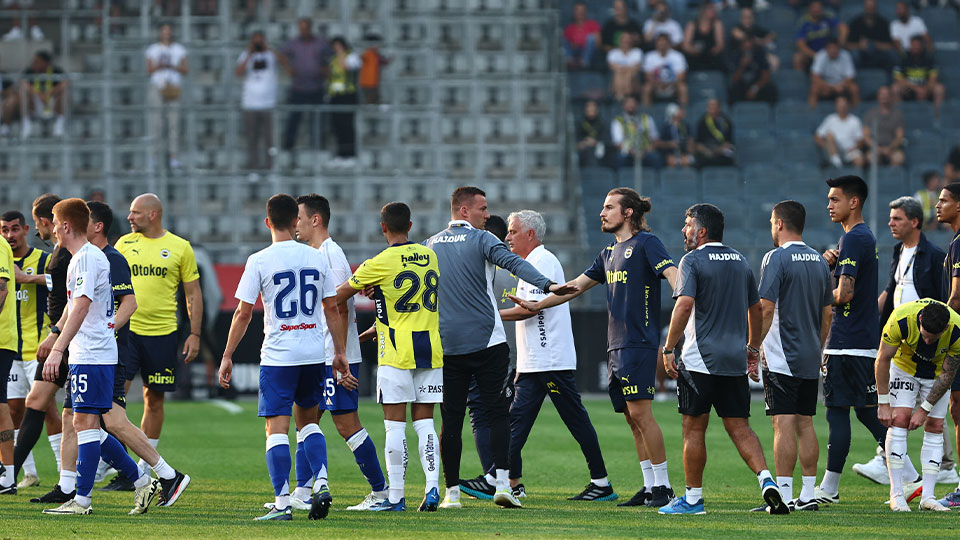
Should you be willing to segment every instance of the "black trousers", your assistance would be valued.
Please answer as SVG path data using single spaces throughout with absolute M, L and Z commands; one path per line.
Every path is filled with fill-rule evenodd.
M 440 437 L 440 451 L 447 488 L 459 485 L 462 450 L 462 433 L 467 401 L 471 383 L 475 378 L 484 415 L 489 426 L 490 445 L 495 469 L 508 469 L 509 425 L 509 404 L 501 396 L 509 364 L 509 348 L 506 343 L 502 343 L 473 353 L 458 355 L 444 355 L 443 378 L 443 400 L 441 408 L 442 425 Z
M 531 431 L 545 397 L 549 396 L 567 428 L 579 444 L 588 466 L 591 479 L 605 478 L 607 474 L 596 432 L 584 407 L 577 387 L 573 370 L 543 372 L 518 374 L 514 384 L 515 393 L 513 404 L 510 410 L 511 439 L 510 444 L 510 479 L 518 479 L 522 477 L 522 463 L 521 452 Z
M 356 154 L 356 137 L 354 121 L 355 115 L 351 108 L 351 112 L 342 111 L 332 112 L 330 116 L 331 123 L 337 140 L 337 157 L 344 158 L 353 158 Z M 359 102 L 356 93 L 332 95 L 329 102 L 334 105 L 355 105 Z
M 318 128 L 319 121 L 319 113 L 307 113 L 297 110 L 289 113 L 284 133 L 283 142 L 283 148 L 288 151 L 295 146 L 297 135 L 302 117 L 306 114 L 310 120 L 308 129 L 310 145 L 311 148 L 318 148 L 320 143 L 319 139 L 320 131 Z M 305 92 L 290 90 L 287 104 L 294 105 L 323 104 L 323 91 Z

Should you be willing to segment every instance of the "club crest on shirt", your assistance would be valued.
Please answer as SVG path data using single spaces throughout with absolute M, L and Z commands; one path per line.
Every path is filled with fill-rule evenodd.
M 28 267 L 24 269 L 24 273 L 28 275 L 32 275 L 34 274 L 34 270 L 32 267 Z
M 165 249 L 161 249 L 160 254 L 161 257 L 165 259 L 169 258 L 170 254 L 169 250 Z
M 633 252 L 633 247 L 631 246 L 632 247 L 627 247 L 624 253 L 624 258 L 628 259 L 632 256 Z
M 83 280 L 82 276 L 78 276 L 76 280 L 76 286 L 78 287 L 82 285 L 83 281 Z

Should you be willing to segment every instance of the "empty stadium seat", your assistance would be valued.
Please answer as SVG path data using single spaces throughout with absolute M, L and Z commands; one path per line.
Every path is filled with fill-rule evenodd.
M 942 139 L 938 134 L 929 132 L 914 132 L 909 135 L 907 141 L 907 158 L 909 162 L 925 163 L 944 159 L 947 155 L 942 145 Z
M 718 99 L 722 102 L 726 102 L 726 85 L 723 73 L 715 71 L 687 72 L 687 80 L 690 103 L 702 102 L 711 99 Z
M 568 78 L 571 96 L 576 99 L 599 99 L 605 96 L 608 88 L 609 84 L 605 75 L 600 73 L 585 71 L 579 72 L 572 72 L 568 74 Z
M 933 104 L 929 102 L 905 101 L 900 103 L 900 105 L 906 124 L 906 131 L 909 136 L 912 132 L 929 131 L 935 124 Z
M 776 106 L 774 112 L 776 130 L 779 132 L 797 132 L 803 134 L 812 134 L 814 127 L 819 123 L 820 119 L 807 106 L 806 102 L 792 101 L 781 101 Z
M 737 137 L 737 161 L 740 166 L 764 163 L 769 163 L 772 157 L 777 155 L 777 141 L 772 137 L 768 135 L 760 135 L 745 137 L 741 135 Z
M 772 115 L 770 106 L 766 103 L 760 102 L 738 102 L 732 106 L 732 121 L 737 131 L 748 130 L 762 130 L 771 131 L 772 121 L 771 123 Z
M 666 199 L 671 198 L 697 198 L 697 187 L 698 174 L 695 170 L 682 168 L 668 168 L 660 171 L 660 192 L 662 197 Z
M 734 198 L 738 199 L 742 198 L 741 180 L 739 170 L 735 167 L 705 167 L 701 172 L 703 197 L 707 199 L 716 198 Z
M 862 69 L 857 71 L 856 76 L 856 81 L 859 87 L 861 100 L 875 100 L 877 89 L 890 83 L 890 76 L 888 72 L 884 70 L 874 69 Z
M 806 75 L 791 69 L 790 63 L 785 63 L 778 71 L 773 74 L 773 80 L 778 90 L 779 100 L 784 101 L 806 101 L 809 91 L 809 81 Z

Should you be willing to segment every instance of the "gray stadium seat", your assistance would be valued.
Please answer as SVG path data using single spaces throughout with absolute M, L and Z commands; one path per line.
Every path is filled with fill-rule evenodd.
M 660 189 L 661 197 L 666 198 L 697 198 L 697 183 L 698 176 L 696 171 L 692 169 L 671 168 L 661 170 L 660 175 Z
M 742 166 L 755 164 L 768 163 L 777 152 L 777 141 L 772 137 L 768 135 L 759 135 L 746 137 L 740 135 L 737 140 L 737 156 L 738 164 Z M 736 129 L 740 129 L 738 125 Z
M 942 139 L 937 133 L 927 132 L 915 132 L 908 135 L 907 158 L 910 163 L 917 162 L 915 163 L 933 162 L 946 158 L 946 153 L 942 147 Z
M 885 204 L 891 200 L 911 193 L 906 191 L 904 170 L 900 167 L 878 167 L 877 179 L 879 190 L 879 194 L 881 204 Z M 870 184 L 869 172 L 863 177 Z
M 944 7 L 926 7 L 919 14 L 926 24 L 928 31 L 935 42 L 956 42 L 960 36 L 960 26 L 958 26 L 957 13 L 955 9 Z
M 760 102 L 738 102 L 732 106 L 732 121 L 737 131 L 750 130 L 771 131 L 772 121 L 771 107 L 766 103 Z
M 718 99 L 722 102 L 726 102 L 726 91 L 725 76 L 720 72 L 712 71 L 687 72 L 687 80 L 689 95 L 689 99 L 691 103 L 699 102 L 714 98 Z
M 819 120 L 815 113 L 808 108 L 806 102 L 788 101 L 781 101 L 776 106 L 774 112 L 775 124 L 777 132 L 797 132 L 805 135 L 812 133 Z
M 718 198 L 723 198 L 742 199 L 742 188 L 739 168 L 733 167 L 705 167 L 701 172 L 703 197 L 708 200 Z
M 933 104 L 929 102 L 904 101 L 899 104 L 905 119 L 907 136 L 912 132 L 921 131 L 929 132 L 935 124 L 934 117 Z
M 806 75 L 792 69 L 789 63 L 785 63 L 778 71 L 773 74 L 773 80 L 777 87 L 780 100 L 789 100 L 804 101 L 807 99 L 809 91 L 809 81 Z
M 785 164 L 793 164 L 797 163 L 815 166 L 819 163 L 820 155 L 818 150 L 814 142 L 812 133 L 807 133 L 798 132 L 789 134 L 781 133 L 777 140 L 778 149 L 777 158 L 778 163 Z
M 568 73 L 568 77 L 571 96 L 576 99 L 599 99 L 606 95 L 609 84 L 605 75 L 600 73 L 585 71 Z
M 862 69 L 857 71 L 855 79 L 860 89 L 860 98 L 866 100 L 872 100 L 876 98 L 877 89 L 888 84 L 890 79 L 888 71 L 876 69 Z

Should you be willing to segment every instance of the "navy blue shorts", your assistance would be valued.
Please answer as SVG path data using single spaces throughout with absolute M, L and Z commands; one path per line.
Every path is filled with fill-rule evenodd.
M 359 389 L 350 390 L 338 384 L 332 365 L 325 365 L 325 380 L 323 398 L 323 409 L 330 411 L 332 415 L 338 415 L 351 413 L 357 411 L 359 399 Z M 360 363 L 349 365 L 350 373 L 358 379 Z
M 656 383 L 656 373 L 657 351 L 653 349 L 641 348 L 624 348 L 608 351 L 608 390 L 613 407 L 616 412 L 624 412 L 626 408 L 626 401 L 642 399 L 654 399 Z
M 291 416 L 293 403 L 305 408 L 310 408 L 321 403 L 323 395 L 326 365 L 322 364 L 311 364 L 296 366 L 260 366 L 259 386 L 258 417 L 281 416 Z
M 14 359 L 18 356 L 16 351 L 4 349 L 0 349 L 0 388 L 0 403 L 4 404 L 8 402 L 7 395 L 7 382 Z M 42 370 L 42 363 L 40 363 L 37 369 Z
M 115 365 L 96 365 L 72 364 L 69 368 L 69 377 L 68 382 L 72 407 L 75 413 L 94 414 L 101 414 L 109 411 L 112 407 L 112 395 L 115 373 Z
M 877 406 L 877 389 L 873 358 L 857 356 L 837 355 L 827 355 L 825 364 L 826 372 L 823 379 L 824 393 L 824 404 L 828 407 L 851 407 L 858 408 L 872 406 Z
M 128 338 L 128 352 L 125 359 L 125 380 L 131 380 L 139 373 L 143 381 L 143 385 L 154 391 L 163 392 L 170 392 L 175 391 L 175 374 L 178 357 L 178 339 L 177 332 L 161 336 L 143 336 L 130 332 Z
M 959 375 L 954 378 L 951 389 L 952 392 L 960 392 L 960 375 Z

